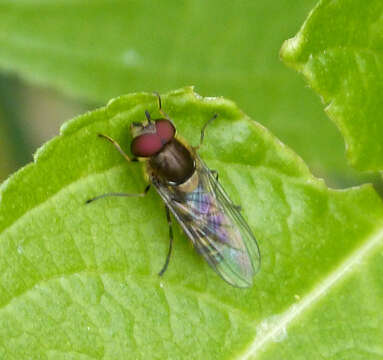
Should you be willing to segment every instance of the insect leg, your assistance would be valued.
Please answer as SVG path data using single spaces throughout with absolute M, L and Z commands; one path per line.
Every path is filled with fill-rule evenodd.
M 158 99 L 159 109 L 159 111 L 164 118 L 170 121 L 171 121 L 171 120 L 167 114 L 166 114 L 162 108 L 162 103 L 160 95 L 158 92 L 154 92 L 155 96 L 156 95 Z
M 217 183 L 215 184 L 214 185 L 214 190 L 216 190 L 216 187 L 218 186 L 216 186 L 218 182 L 219 174 L 218 176 L 218 171 L 216 170 L 210 170 L 211 173 L 214 177 Z
M 140 193 L 133 194 L 131 193 L 109 193 L 103 194 L 87 200 L 86 203 L 87 204 L 88 204 L 96 200 L 107 197 L 144 197 L 148 192 L 150 190 L 151 184 L 150 184 L 145 188 L 144 192 Z
M 216 181 L 218 182 L 219 176 L 218 171 L 216 170 L 210 170 L 211 174 L 214 176 Z M 241 211 L 242 209 L 243 208 L 239 205 L 236 205 L 232 203 L 231 204 L 236 210 Z
M 218 114 L 214 114 L 214 116 L 207 121 L 206 121 L 201 130 L 200 140 L 200 144 L 195 148 L 198 149 L 202 146 L 204 138 L 205 131 L 207 126 L 214 120 L 217 118 Z
M 242 211 L 242 209 L 241 205 L 238 205 L 232 204 L 234 208 L 238 211 Z
M 161 276 L 163 275 L 167 268 L 169 263 L 172 250 L 173 240 L 173 234 L 172 223 L 169 210 L 167 206 L 165 205 L 167 219 L 169 227 L 169 248 L 166 260 L 164 265 L 158 275 Z
M 137 158 L 132 158 L 132 159 L 123 151 L 121 147 L 115 140 L 108 136 L 103 134 L 98 134 L 99 137 L 104 138 L 113 144 L 115 147 L 119 152 L 126 160 L 130 162 L 131 161 L 137 161 Z

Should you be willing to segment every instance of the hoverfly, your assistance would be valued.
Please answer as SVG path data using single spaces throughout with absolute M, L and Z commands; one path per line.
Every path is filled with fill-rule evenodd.
M 158 119 L 151 119 L 149 112 L 145 111 L 146 119 L 145 123 L 131 123 L 131 131 L 133 139 L 131 143 L 131 151 L 134 157 L 130 158 L 122 149 L 118 143 L 107 135 L 99 134 L 99 136 L 110 141 L 127 161 L 145 161 L 145 169 L 149 184 L 142 193 L 137 194 L 115 193 L 107 193 L 88 200 L 87 203 L 108 196 L 146 196 L 152 184 L 164 202 L 169 226 L 169 248 L 165 263 L 158 275 L 162 276 L 168 266 L 172 250 L 173 240 L 172 222 L 170 212 L 178 222 L 196 249 L 216 272 L 227 282 L 233 286 L 242 288 L 252 286 L 253 278 L 260 265 L 260 253 L 255 237 L 240 212 L 240 207 L 233 204 L 219 182 L 217 172 L 209 169 L 196 152 L 203 143 L 205 130 L 208 124 L 215 119 L 215 115 L 206 122 L 201 131 L 200 144 L 196 147 L 192 147 L 176 135 L 176 128 L 167 114 L 162 110 L 161 97 L 157 94 L 159 105 L 159 111 L 163 117 Z

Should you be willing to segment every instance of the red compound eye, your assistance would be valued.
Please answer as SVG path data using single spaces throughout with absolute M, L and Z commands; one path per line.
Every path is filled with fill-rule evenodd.
M 135 156 L 140 157 L 149 157 L 160 151 L 163 145 L 160 138 L 157 134 L 143 134 L 133 139 L 131 146 L 131 151 Z
M 175 129 L 173 125 L 170 121 L 165 119 L 161 119 L 156 121 L 156 131 L 162 142 L 164 144 L 168 143 L 174 136 L 175 134 Z
M 145 133 L 134 138 L 131 144 L 131 151 L 135 156 L 140 157 L 150 157 L 160 151 L 164 145 L 168 143 L 174 136 L 175 132 L 175 129 L 173 125 L 170 121 L 165 119 L 161 119 L 156 121 L 155 126 L 156 126 L 155 133 Z

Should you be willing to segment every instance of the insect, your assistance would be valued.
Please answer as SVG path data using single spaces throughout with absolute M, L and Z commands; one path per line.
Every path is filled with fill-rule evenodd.
M 129 197 L 146 195 L 152 184 L 164 202 L 169 229 L 169 248 L 165 263 L 159 273 L 160 276 L 164 274 L 168 266 L 172 251 L 173 243 L 173 234 L 171 213 L 178 222 L 196 249 L 208 263 L 227 283 L 239 288 L 250 287 L 253 283 L 253 278 L 260 265 L 260 253 L 255 237 L 240 212 L 240 208 L 233 204 L 218 180 L 218 173 L 208 168 L 199 156 L 197 151 L 203 144 L 205 129 L 217 116 L 216 114 L 206 122 L 201 131 L 200 144 L 196 147 L 192 147 L 176 135 L 176 128 L 167 114 L 163 111 L 160 96 L 156 93 L 162 118 L 152 119 L 148 111 L 145 111 L 146 121 L 142 123 L 132 123 L 131 130 L 133 139 L 131 143 L 131 151 L 134 157 L 130 158 L 122 149 L 118 143 L 107 135 L 99 134 L 99 136 L 110 141 L 127 161 L 145 161 L 145 170 L 149 184 L 142 193 L 135 194 L 117 193 L 107 193 L 88 200 L 87 203 L 109 196 L 122 196 Z

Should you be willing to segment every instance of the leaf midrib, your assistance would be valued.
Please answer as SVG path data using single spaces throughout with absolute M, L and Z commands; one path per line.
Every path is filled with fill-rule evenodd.
M 258 351 L 262 350 L 269 344 L 274 342 L 274 338 L 284 329 L 301 315 L 309 307 L 313 305 L 329 292 L 339 281 L 347 276 L 351 276 L 358 264 L 372 253 L 373 249 L 380 245 L 383 238 L 383 222 L 364 243 L 356 249 L 337 267 L 331 272 L 304 297 L 299 301 L 290 306 L 284 313 L 280 315 L 280 321 L 269 329 L 267 333 L 260 336 L 256 336 L 254 340 L 239 358 L 242 360 L 248 359 L 257 355 Z

